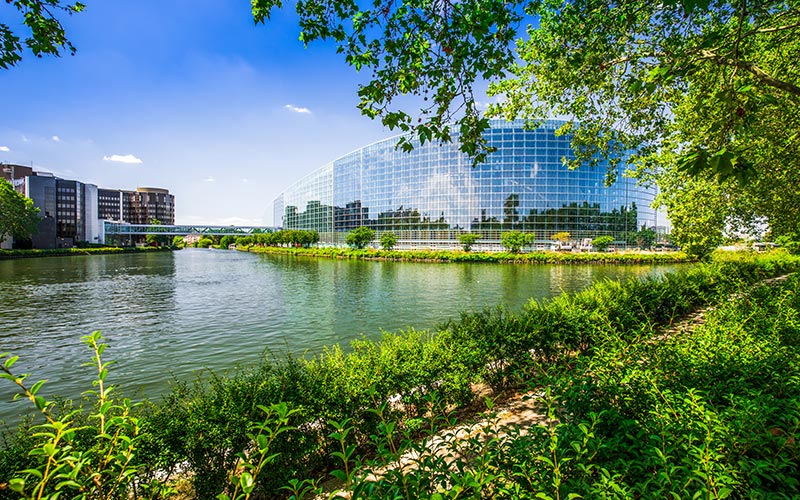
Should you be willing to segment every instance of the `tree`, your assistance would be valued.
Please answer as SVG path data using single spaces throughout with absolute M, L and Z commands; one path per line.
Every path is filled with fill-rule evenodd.
M 385 250 L 390 251 L 396 246 L 397 242 L 397 237 L 394 233 L 390 232 L 386 232 L 381 235 L 380 240 L 381 247 Z
M 688 175 L 674 170 L 671 176 L 664 178 L 668 183 L 668 193 L 662 192 L 660 199 L 666 206 L 672 225 L 670 240 L 690 256 L 701 259 L 707 258 L 723 241 L 723 230 L 730 215 L 729 205 L 725 200 L 724 190 L 714 180 L 690 179 Z
M 479 110 L 472 91 L 475 81 L 490 81 L 490 94 L 502 99 L 489 107 L 488 116 L 527 119 L 532 126 L 554 115 L 569 119 L 559 132 L 571 134 L 575 155 L 568 166 L 595 165 L 608 159 L 610 182 L 617 176 L 623 161 L 632 166 L 644 181 L 660 183 L 663 170 L 678 169 L 693 175 L 710 175 L 721 185 L 732 179 L 739 187 L 727 209 L 739 211 L 738 220 L 765 218 L 777 236 L 791 232 L 800 220 L 800 206 L 794 202 L 800 195 L 800 157 L 795 153 L 800 121 L 800 6 L 799 0 L 682 0 L 609 2 L 605 0 L 467 0 L 460 2 L 413 0 L 361 2 L 354 1 L 314 0 L 296 3 L 303 43 L 331 40 L 350 66 L 371 71 L 371 80 L 358 88 L 363 114 L 413 134 L 400 145 L 409 150 L 415 142 L 449 139 L 458 130 L 461 149 L 479 163 L 492 150 L 481 134 L 489 125 Z M 252 0 L 255 21 L 263 23 L 282 0 Z M 423 105 L 416 113 L 396 109 L 396 99 L 408 95 L 421 97 Z M 537 21 L 524 29 L 523 14 Z
M 639 248 L 644 249 L 648 249 L 652 247 L 655 242 L 657 234 L 654 229 L 643 226 L 640 230 L 633 234 L 633 238 L 635 243 Z
M 184 237 L 179 235 L 175 235 L 172 240 L 172 246 L 179 249 L 182 249 L 186 246 Z
M 34 207 L 32 200 L 17 192 L 9 182 L 4 179 L 0 179 L 0 244 L 9 236 L 18 239 L 25 239 L 29 238 L 38 231 L 38 225 L 40 221 L 38 208 Z
M 614 239 L 612 236 L 605 235 L 593 239 L 592 244 L 598 252 L 603 252 L 607 251 L 608 247 L 613 243 Z
M 480 239 L 480 235 L 472 233 L 464 233 L 460 234 L 458 238 L 465 252 L 470 252 L 473 245 Z
M 150 233 L 145 236 L 145 242 L 150 246 L 162 246 L 170 244 L 170 239 L 168 235 L 159 234 L 155 233 Z M 150 225 L 160 226 L 162 223 L 159 219 L 151 218 L 149 222 Z
M 571 241 L 572 237 L 570 233 L 568 232 L 557 232 L 552 235 L 551 238 L 553 241 L 557 241 L 563 244 L 565 244 Z
M 82 2 L 76 2 L 57 0 L 9 0 L 5 2 L 18 10 L 21 17 L 21 22 L 31 32 L 23 38 L 13 32 L 10 26 L 4 23 L 0 23 L 0 68 L 7 69 L 19 62 L 22 58 L 23 44 L 28 47 L 35 56 L 40 57 L 44 55 L 60 56 L 63 51 L 74 55 L 76 48 L 67 40 L 65 31 L 55 14 L 62 13 L 68 15 L 81 12 L 86 8 Z
M 224 249 L 228 249 L 230 245 L 235 243 L 235 236 L 233 235 L 228 234 L 221 237 L 219 244 L 220 248 Z
M 523 232 L 514 230 L 502 233 L 501 238 L 501 244 L 513 253 L 519 253 L 522 248 L 529 243 L 529 236 Z
M 752 174 L 755 157 L 737 137 L 744 131 L 760 129 L 759 119 L 800 101 L 798 57 L 800 49 L 800 6 L 796 0 L 761 0 L 756 2 L 741 0 L 666 0 L 658 3 L 639 0 L 610 3 L 605 0 L 531 1 L 529 14 L 539 17 L 539 27 L 528 29 L 528 40 L 519 44 L 519 63 L 512 68 L 513 78 L 492 86 L 491 93 L 504 94 L 508 99 L 492 108 L 492 114 L 538 120 L 556 114 L 574 119 L 563 131 L 571 131 L 578 155 L 572 165 L 595 163 L 604 157 L 612 159 L 612 168 L 629 156 L 640 165 L 649 168 L 666 141 L 678 140 L 683 146 L 680 161 L 685 168 L 700 171 L 709 168 L 722 177 L 745 178 Z
M 522 18 L 521 1 L 480 0 L 446 1 L 413 0 L 364 2 L 331 0 L 315 0 L 295 3 L 301 26 L 300 39 L 305 45 L 316 41 L 332 41 L 354 69 L 371 71 L 371 80 L 358 88 L 360 112 L 373 119 L 380 119 L 386 127 L 412 133 L 422 143 L 433 140 L 450 141 L 454 126 L 461 135 L 461 150 L 481 162 L 491 149 L 481 134 L 488 126 L 488 121 L 482 114 L 473 92 L 474 83 L 504 75 L 514 60 L 513 42 L 518 24 Z M 257 24 L 269 20 L 273 9 L 283 6 L 283 0 L 252 0 L 252 13 Z M 394 101 L 405 96 L 419 96 L 423 106 L 415 113 L 400 109 Z M 399 146 L 408 150 L 413 149 L 414 141 L 403 137 Z
M 346 237 L 346 243 L 359 249 L 362 249 L 375 238 L 375 231 L 372 229 L 365 226 L 361 226 L 349 232 Z

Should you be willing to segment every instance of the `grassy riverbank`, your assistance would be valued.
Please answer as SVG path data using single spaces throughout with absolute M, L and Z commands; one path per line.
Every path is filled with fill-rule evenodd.
M 288 255 L 345 259 L 403 261 L 416 262 L 476 262 L 499 263 L 539 263 L 544 264 L 579 263 L 661 264 L 689 262 L 693 260 L 682 252 L 630 252 L 606 253 L 588 252 L 584 253 L 562 252 L 536 252 L 522 253 L 500 252 L 467 252 L 455 250 L 392 250 L 337 248 L 315 248 L 268 246 L 249 246 L 239 250 L 257 253 L 284 254 Z
M 98 380 L 92 400 L 74 414 L 75 403 L 47 406 L 39 385 L 28 384 L 28 394 L 53 420 L 35 433 L 24 427 L 0 450 L 0 484 L 27 467 L 44 476 L 57 469 L 70 499 L 77 491 L 120 490 L 107 498 L 174 498 L 162 480 L 180 469 L 196 498 L 213 498 L 222 491 L 233 497 L 248 491 L 252 498 L 288 497 L 316 484 L 312 478 L 336 477 L 359 498 L 436 498 L 473 497 L 566 498 L 570 492 L 597 498 L 690 498 L 697 492 L 704 498 L 751 497 L 774 491 L 776 498 L 790 498 L 799 494 L 797 435 L 800 369 L 797 362 L 800 282 L 796 277 L 774 288 L 752 289 L 753 283 L 800 268 L 800 258 L 777 253 L 763 256 L 727 255 L 681 272 L 638 281 L 600 283 L 583 292 L 531 304 L 518 314 L 499 309 L 464 315 L 434 331 L 386 333 L 380 342 L 356 341 L 348 354 L 334 346 L 310 360 L 287 355 L 268 356 L 260 366 L 229 374 L 219 374 L 194 384 L 177 384 L 163 402 L 136 406 L 107 392 L 104 384 L 112 379 L 99 356 L 98 336 L 91 337 Z M 504 436 L 482 441 L 468 437 L 461 452 L 445 458 L 420 453 L 413 470 L 381 469 L 425 436 L 450 425 L 453 412 L 475 407 L 483 401 L 472 392 L 477 383 L 486 387 L 492 397 L 530 387 L 543 394 L 544 425 L 508 428 Z M 695 308 L 717 306 L 705 327 L 689 334 L 657 337 Z M 40 479 L 34 472 L 20 472 L 12 484 L 30 494 Z M 59 480 L 51 476 L 42 491 L 53 491 Z M 7 490 L 0 490 L 0 498 L 19 498 Z
M 103 247 L 81 248 L 73 247 L 75 248 L 47 249 L 11 250 L 0 250 L 0 260 L 24 258 L 56 257 L 63 256 L 98 255 L 132 253 L 138 253 L 160 251 L 171 251 L 172 249 L 168 247 Z

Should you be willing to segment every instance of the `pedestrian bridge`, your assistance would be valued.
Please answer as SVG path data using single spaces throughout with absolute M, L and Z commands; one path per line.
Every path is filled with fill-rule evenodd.
M 106 236 L 140 236 L 151 234 L 170 236 L 185 236 L 194 234 L 205 235 L 236 235 L 243 236 L 262 233 L 270 233 L 279 230 L 280 228 L 265 226 L 243 226 L 195 225 L 164 225 L 142 224 L 131 224 L 109 221 L 103 221 L 103 242 Z

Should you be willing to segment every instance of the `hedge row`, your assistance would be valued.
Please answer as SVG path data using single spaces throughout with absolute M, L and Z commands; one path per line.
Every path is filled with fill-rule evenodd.
M 101 247 L 99 248 L 70 248 L 52 249 L 0 250 L 0 260 L 22 258 L 32 258 L 43 257 L 93 255 L 110 254 L 136 253 L 160 251 L 168 251 L 172 249 L 165 247 Z
M 271 253 L 301 256 L 347 259 L 404 261 L 419 262 L 476 262 L 499 263 L 538 263 L 542 264 L 573 263 L 659 264 L 689 262 L 693 260 L 682 252 L 626 253 L 601 253 L 543 252 L 518 253 L 502 252 L 468 252 L 448 250 L 393 250 L 334 248 L 265 247 L 251 246 L 241 249 L 256 253 Z

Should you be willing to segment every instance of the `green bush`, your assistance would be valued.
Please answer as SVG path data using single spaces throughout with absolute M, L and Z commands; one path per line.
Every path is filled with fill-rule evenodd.
M 472 233 L 463 233 L 458 236 L 459 242 L 461 243 L 462 247 L 465 252 L 470 252 L 473 245 L 480 239 L 480 235 Z
M 593 239 L 592 242 L 593 247 L 595 247 L 597 251 L 601 252 L 605 252 L 612 243 L 613 243 L 614 239 L 612 236 L 609 236 L 601 236 Z
M 512 253 L 519 253 L 523 247 L 527 245 L 530 241 L 530 235 L 519 231 L 508 231 L 501 234 L 501 244 Z
M 386 232 L 381 235 L 380 239 L 380 243 L 383 250 L 390 251 L 396 246 L 397 242 L 397 237 L 394 233 Z
M 364 249 L 375 237 L 375 231 L 372 229 L 365 226 L 361 226 L 349 232 L 346 237 L 346 243 L 358 249 Z

